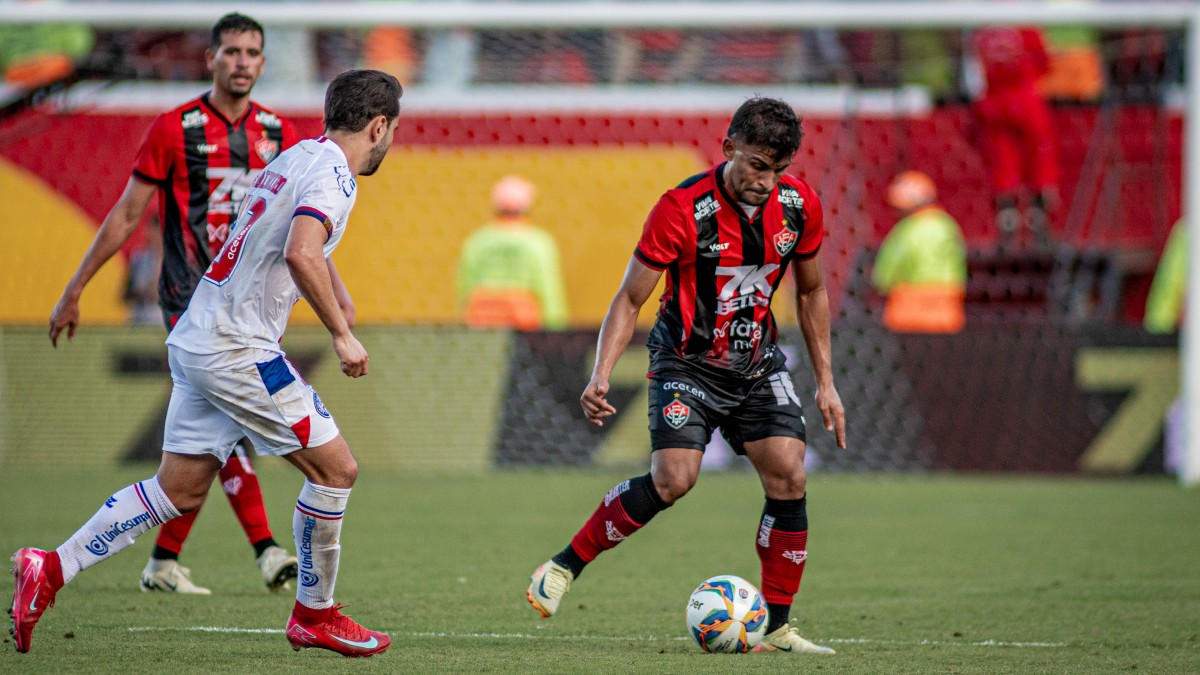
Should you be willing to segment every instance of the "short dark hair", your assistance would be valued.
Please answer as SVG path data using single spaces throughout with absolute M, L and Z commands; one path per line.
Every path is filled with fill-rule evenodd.
M 246 15 L 235 12 L 223 15 L 212 28 L 210 40 L 210 47 L 214 52 L 220 47 L 223 34 L 227 32 L 239 33 L 250 32 L 258 32 L 263 38 L 263 43 L 265 47 L 265 32 L 261 24 Z
M 337 75 L 327 88 L 324 107 L 324 125 L 327 130 L 358 132 L 365 128 L 372 119 L 382 115 L 390 122 L 399 116 L 400 106 L 399 100 L 403 94 L 402 85 L 393 75 L 377 70 L 350 70 Z
M 733 116 L 726 135 L 732 140 L 752 146 L 770 149 L 776 161 L 792 157 L 799 148 L 802 136 L 801 121 L 791 106 L 780 100 L 762 97 L 756 97 L 748 100 L 739 107 Z

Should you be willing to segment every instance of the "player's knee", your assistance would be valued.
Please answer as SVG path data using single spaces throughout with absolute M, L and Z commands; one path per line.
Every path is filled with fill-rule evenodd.
M 670 505 L 685 495 L 695 485 L 696 477 L 692 475 L 659 470 L 653 474 L 653 481 L 654 487 L 665 504 Z
M 199 510 L 203 504 L 207 495 L 207 490 L 201 492 L 194 489 L 170 490 L 164 489 L 164 492 L 175 508 L 181 515 L 193 512 Z
M 347 453 L 345 457 L 335 462 L 329 462 L 317 467 L 308 477 L 311 482 L 333 488 L 346 489 L 352 488 L 358 478 L 358 466 L 356 460 Z
M 780 499 L 799 499 L 806 495 L 806 474 L 802 466 L 798 470 L 767 477 L 767 494 L 773 498 Z

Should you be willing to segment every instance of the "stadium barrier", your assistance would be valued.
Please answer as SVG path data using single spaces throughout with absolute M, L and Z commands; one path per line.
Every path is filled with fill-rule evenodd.
M 864 472 L 952 471 L 1150 473 L 1163 472 L 1162 423 L 1178 392 L 1179 363 L 1174 338 L 1148 335 L 1138 330 L 1094 330 L 1068 325 L 996 325 L 976 320 L 956 335 L 902 335 L 889 332 L 873 319 L 844 321 L 833 330 L 834 363 L 848 421 L 848 449 L 836 450 L 812 403 L 813 384 L 797 333 L 786 334 L 797 388 L 805 402 L 812 464 L 818 470 Z M 366 326 L 356 332 L 371 354 L 371 374 L 355 381 L 342 375 L 323 329 L 293 328 L 283 342 L 292 361 L 322 396 L 363 465 L 376 467 L 461 471 L 513 466 L 643 466 L 647 460 L 645 349 L 639 336 L 613 373 L 611 399 L 621 412 L 601 429 L 584 421 L 577 400 L 591 370 L 595 332 L 523 333 L 445 328 Z M 170 387 L 161 328 L 84 327 L 74 342 L 52 350 L 42 328 L 0 327 L 0 409 L 5 410 L 0 436 L 0 470 L 46 465 L 109 466 L 119 462 L 157 459 Z

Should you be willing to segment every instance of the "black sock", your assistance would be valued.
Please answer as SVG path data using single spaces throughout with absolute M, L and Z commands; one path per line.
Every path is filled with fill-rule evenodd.
M 568 569 L 572 572 L 574 578 L 578 578 L 588 563 L 581 558 L 571 545 L 568 546 L 552 558 L 554 562 Z
M 790 604 L 772 604 L 768 603 L 768 624 L 766 629 L 767 635 L 788 623 L 790 618 Z
M 627 516 L 637 524 L 646 525 L 656 514 L 670 506 L 662 500 L 653 484 L 652 477 L 650 473 L 628 480 L 628 488 L 621 491 L 614 489 Z M 552 558 L 554 562 L 570 570 L 575 578 L 579 577 L 588 563 L 582 559 L 572 546 L 568 546 Z
M 179 554 L 175 552 L 156 545 L 153 550 L 151 557 L 156 560 L 177 560 L 179 555 Z
M 253 544 L 256 559 L 262 556 L 267 549 L 273 546 L 277 546 L 277 542 L 272 537 L 268 537 Z
M 653 484 L 652 477 L 649 473 L 629 480 L 629 489 L 620 494 L 619 498 L 622 506 L 629 518 L 642 525 L 646 524 L 658 513 L 670 506 L 663 501 Z

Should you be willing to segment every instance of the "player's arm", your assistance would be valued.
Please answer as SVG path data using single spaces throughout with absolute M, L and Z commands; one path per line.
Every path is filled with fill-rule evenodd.
M 818 253 L 806 260 L 798 261 L 794 266 L 797 318 L 804 337 L 817 384 L 816 402 L 827 430 L 834 432 L 838 447 L 845 448 L 845 415 L 842 402 L 834 384 L 831 362 L 830 307 Z
M 131 177 L 119 199 L 106 216 L 85 255 L 52 311 L 49 321 L 49 337 L 55 348 L 60 334 L 65 328 L 68 339 L 72 339 L 79 321 L 79 300 L 85 287 L 103 265 L 122 248 L 135 231 L 145 210 L 158 187 L 153 184 Z
M 609 390 L 609 377 L 619 358 L 630 342 L 640 310 L 655 288 L 662 274 L 661 270 L 652 269 L 633 256 L 629 261 L 624 277 L 603 321 L 598 340 L 596 360 L 591 378 L 581 398 L 581 405 L 588 419 L 598 426 L 603 426 L 603 419 L 616 413 L 615 409 L 604 399 Z
M 327 265 L 330 276 L 335 297 L 350 329 L 354 328 L 356 324 L 356 308 L 347 288 L 340 276 L 332 258 L 327 259 Z
M 293 218 L 288 238 L 284 248 L 284 258 L 292 277 L 303 296 L 333 337 L 333 345 L 339 358 L 342 372 L 351 377 L 357 377 L 367 374 L 368 356 L 364 348 L 353 335 L 336 297 L 330 272 L 330 266 L 324 255 L 323 246 L 329 236 L 324 222 L 307 215 L 298 215 Z

